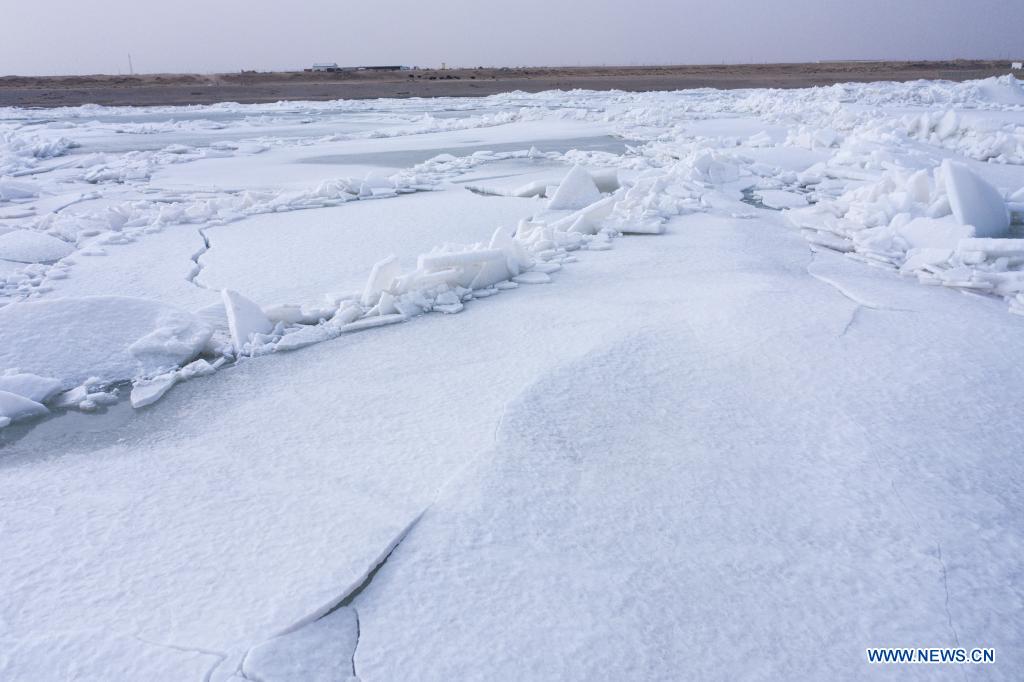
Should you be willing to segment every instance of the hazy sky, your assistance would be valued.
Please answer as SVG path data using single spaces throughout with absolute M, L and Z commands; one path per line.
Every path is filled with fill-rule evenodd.
M 528 65 L 645 64 L 798 61 L 841 59 L 1021 58 L 1024 54 L 1024 0 L 505 0 L 289 0 L 0 0 L 0 74 L 127 73 L 129 51 L 137 72 L 205 72 L 301 68 L 319 60 L 348 65 L 387 63 L 425 66 Z

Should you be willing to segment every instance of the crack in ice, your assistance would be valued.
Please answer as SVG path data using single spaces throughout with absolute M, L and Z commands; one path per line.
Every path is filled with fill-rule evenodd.
M 866 309 L 881 312 L 917 312 L 910 309 L 884 306 L 863 300 L 845 288 L 839 283 L 825 276 L 813 272 L 812 268 L 816 262 L 816 252 L 812 248 L 810 260 L 805 267 L 805 271 L 813 278 L 827 285 L 849 301 L 855 305 L 846 324 L 837 337 L 843 338 L 849 331 L 857 319 L 861 310 Z
M 205 674 L 203 678 L 203 682 L 209 682 L 217 668 L 229 657 L 227 653 L 196 647 L 183 646 L 152 641 L 144 638 L 138 635 L 132 635 L 135 639 L 147 645 L 159 647 L 181 652 L 197 654 L 215 657 L 216 661 Z
M 203 246 L 189 258 L 193 262 L 193 266 L 189 274 L 186 278 L 187 281 L 199 288 L 206 289 L 209 288 L 198 281 L 198 277 L 201 273 L 204 267 L 200 262 L 200 258 L 211 249 L 210 239 L 206 232 L 209 226 L 209 224 L 196 229 L 203 242 Z

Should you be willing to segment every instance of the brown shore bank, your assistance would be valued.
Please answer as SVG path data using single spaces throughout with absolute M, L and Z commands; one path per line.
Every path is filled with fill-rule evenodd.
M 516 90 L 532 92 L 554 89 L 578 89 L 642 91 L 709 87 L 729 89 L 759 87 L 792 88 L 834 84 L 840 82 L 899 81 L 925 79 L 971 80 L 1010 73 L 1009 61 L 894 61 L 821 62 L 797 64 L 703 65 L 644 67 L 553 67 L 380 71 L 347 70 L 336 72 L 249 72 L 207 75 L 188 74 L 110 75 L 35 77 L 0 76 L 0 106 L 37 107 L 75 106 L 87 103 L 140 106 L 206 104 L 221 102 L 257 103 L 284 100 L 317 100 L 397 97 L 479 96 Z

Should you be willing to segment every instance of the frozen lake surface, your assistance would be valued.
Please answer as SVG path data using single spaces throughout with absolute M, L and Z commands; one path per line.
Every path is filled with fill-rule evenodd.
M 1024 89 L 1009 77 L 981 81 L 854 84 L 804 90 L 507 93 L 486 98 L 0 111 L 0 680 L 212 680 L 216 681 L 602 679 L 1019 679 L 1024 665 L 1024 431 L 1017 412 L 1024 397 Z M 880 665 L 867 662 L 867 647 L 994 647 L 997 661 L 986 665 Z

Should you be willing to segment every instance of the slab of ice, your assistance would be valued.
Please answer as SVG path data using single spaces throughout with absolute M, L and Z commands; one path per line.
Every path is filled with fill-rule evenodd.
M 615 168 L 605 168 L 592 171 L 590 174 L 598 190 L 603 193 L 609 193 L 614 192 L 621 187 L 618 175 L 618 170 Z
M 193 378 L 213 374 L 224 359 L 220 358 L 215 365 L 201 359 L 192 362 L 178 370 L 169 372 L 150 378 L 140 378 L 133 381 L 132 389 L 130 395 L 130 403 L 133 408 L 140 408 L 153 404 L 159 400 L 175 385 L 179 382 Z M 90 394 L 87 398 L 93 398 Z
M 52 236 L 32 230 L 15 229 L 0 235 L 0 259 L 24 263 L 44 263 L 56 261 L 72 253 L 76 249 L 73 245 Z
M 904 238 L 911 248 L 930 248 L 951 249 L 955 248 L 961 239 L 973 237 L 976 229 L 971 225 L 966 225 L 959 222 L 952 216 L 947 216 L 939 219 L 923 217 L 914 218 L 908 223 L 896 229 L 898 234 Z
M 0 376 L 0 390 L 16 394 L 38 403 L 45 403 L 61 390 L 61 382 L 55 379 L 26 373 L 13 373 Z
M 549 283 L 552 281 L 550 276 L 546 273 L 535 271 L 532 271 L 523 273 L 512 278 L 512 281 L 522 284 L 540 284 Z
M 21 395 L 2 390 L 0 390 L 0 419 L 4 419 L 7 423 L 21 419 L 42 416 L 48 413 L 47 408 L 38 402 L 29 399 Z
M 389 287 L 401 273 L 401 266 L 394 254 L 380 260 L 372 268 L 362 294 L 361 301 L 364 306 L 371 306 L 376 305 L 382 292 Z
M 93 377 L 102 382 L 112 382 L 158 374 L 191 360 L 203 349 L 210 336 L 210 328 L 191 313 L 156 301 L 117 296 L 78 297 L 13 303 L 0 309 L 0 366 L 17 368 L 22 371 L 59 380 L 62 388 L 70 389 Z
M 510 195 L 514 197 L 523 198 L 527 198 L 540 196 L 541 197 L 545 196 L 547 185 L 544 181 L 534 181 L 523 185 L 511 191 Z
M 964 238 L 955 245 L 956 252 L 967 261 L 979 261 L 988 258 L 1019 258 L 1024 257 L 1024 239 Z
M 130 395 L 130 402 L 133 408 L 140 408 L 156 402 L 164 395 L 179 381 L 179 375 L 175 372 L 160 375 L 151 379 L 142 379 L 134 383 Z
M 581 166 L 576 164 L 563 179 L 548 204 L 548 208 L 552 210 L 574 210 L 581 209 L 601 199 L 601 192 L 588 172 Z
M 977 237 L 1002 237 L 1006 235 L 1010 222 L 1009 214 L 1004 199 L 997 189 L 974 173 L 963 164 L 955 163 L 947 159 L 942 163 L 942 174 L 953 214 L 961 224 L 974 226 Z
M 15 180 L 10 178 L 0 177 L 0 201 L 6 201 L 31 198 L 37 196 L 38 192 L 37 186 L 27 182 Z
M 289 333 L 282 337 L 275 345 L 275 350 L 282 351 L 297 350 L 329 339 L 331 335 L 323 326 L 305 326 L 294 332 Z
M 352 609 L 347 607 L 338 610 L 293 632 L 272 639 L 253 648 L 244 659 L 242 670 L 247 679 L 269 682 L 344 682 L 355 679 L 352 660 L 359 636 L 358 614 Z
M 272 323 L 256 303 L 236 292 L 224 288 L 221 293 L 233 346 L 236 353 L 241 352 L 255 334 L 269 334 L 273 329 Z

